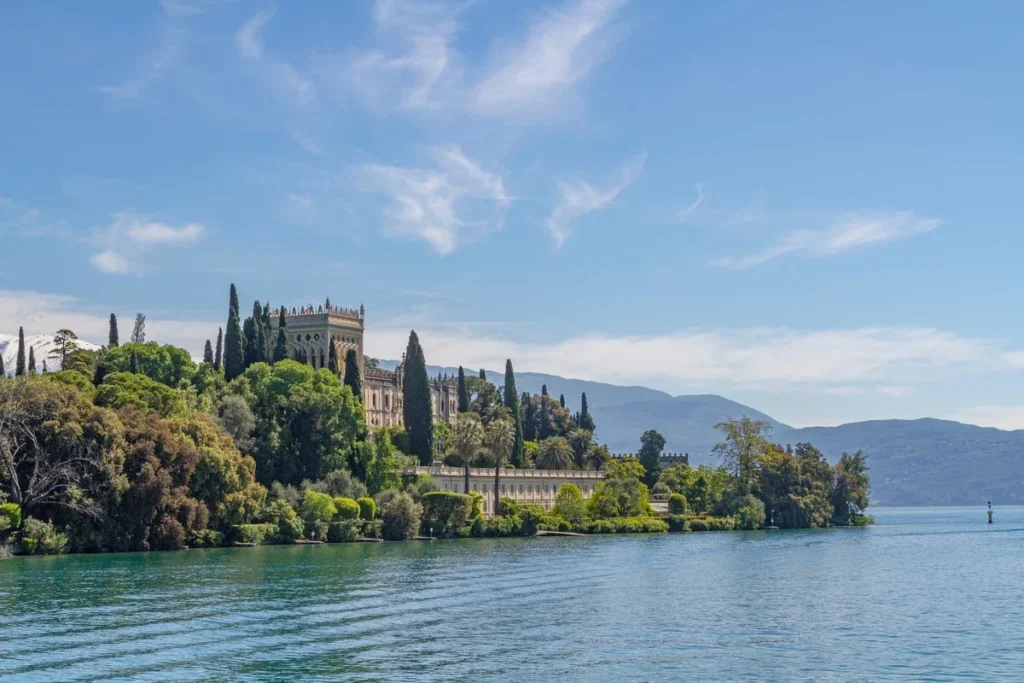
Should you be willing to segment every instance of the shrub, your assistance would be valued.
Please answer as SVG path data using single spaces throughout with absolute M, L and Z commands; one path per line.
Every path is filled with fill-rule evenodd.
M 567 482 L 560 487 L 555 499 L 555 504 L 552 510 L 552 515 L 556 516 L 568 521 L 572 525 L 584 523 L 585 515 L 585 505 L 582 493 L 578 487 Z
M 516 531 L 515 518 L 510 516 L 501 516 L 488 519 L 484 523 L 484 535 L 491 537 L 502 537 L 516 535 Z
M 264 523 L 260 524 L 249 524 L 235 525 L 233 528 L 234 541 L 241 543 L 251 543 L 256 545 L 260 545 L 269 540 L 277 533 L 278 529 L 276 525 L 269 523 Z
M 192 548 L 202 548 L 217 547 L 223 545 L 224 536 L 221 532 L 211 529 L 203 529 L 194 532 L 189 535 L 187 539 L 187 545 Z
M 57 531 L 51 522 L 44 522 L 31 517 L 25 517 L 22 522 L 21 533 L 21 544 L 23 554 L 30 555 L 34 554 L 43 555 L 60 554 L 64 552 L 68 544 L 68 537 L 64 534 Z
M 409 494 L 399 493 L 390 499 L 387 505 L 382 509 L 382 537 L 386 540 L 404 540 L 416 535 L 420 527 L 423 510 L 422 506 L 415 502 Z
M 566 520 L 560 517 L 552 515 L 548 515 L 541 518 L 537 526 L 538 530 L 555 531 L 569 531 L 572 529 L 572 525 Z
M 275 527 L 272 542 L 282 544 L 294 543 L 303 533 L 303 522 L 294 509 L 284 500 L 276 500 L 265 508 L 264 517 L 268 523 Z
M 376 516 L 376 503 L 372 498 L 366 497 L 361 497 L 356 501 L 359 507 L 359 517 L 364 520 L 368 521 L 373 520 Z
M 332 522 L 329 526 L 326 540 L 333 543 L 352 542 L 360 535 L 361 527 L 361 522 L 357 519 L 342 519 L 344 520 Z
M 671 532 L 685 532 L 690 530 L 689 520 L 683 515 L 670 514 L 669 516 L 665 518 L 668 524 L 668 530 Z
M 673 490 L 665 483 L 661 481 L 656 482 L 650 490 L 651 498 L 657 500 L 668 500 Z
M 361 511 L 361 507 L 357 501 L 350 498 L 342 497 L 336 497 L 333 501 L 336 511 L 336 519 L 343 520 L 349 520 L 358 519 Z
M 22 518 L 21 509 L 19 505 L 15 503 L 5 503 L 0 506 L 0 534 L 20 528 Z
M 753 530 L 760 528 L 763 524 L 765 520 L 765 514 L 764 505 L 762 501 L 754 496 L 748 495 L 741 499 L 740 504 L 735 514 L 736 529 Z
M 687 508 L 687 501 L 685 496 L 679 493 L 672 493 L 668 499 L 668 509 L 670 514 L 675 515 L 685 515 Z
M 585 524 L 580 528 L 583 532 L 593 534 L 630 533 L 663 533 L 669 530 L 669 524 L 662 519 L 651 517 L 627 517 L 625 518 L 615 518 L 596 520 Z
M 481 493 L 476 491 L 473 491 L 469 494 L 472 499 L 471 504 L 471 508 L 469 516 L 471 520 L 482 516 L 483 497 Z
M 485 521 L 482 515 L 474 517 L 474 518 L 470 527 L 470 536 L 475 537 L 483 537 L 486 533 L 486 526 Z
M 362 521 L 362 536 L 369 538 L 382 538 L 383 525 L 383 521 L 379 519 L 374 519 L 372 520 L 366 520 Z
M 343 468 L 330 471 L 319 481 L 308 486 L 318 492 L 326 493 L 334 497 L 345 497 L 355 499 L 366 496 L 367 492 L 366 486 L 360 481 L 354 478 L 348 470 Z
M 519 535 L 528 536 L 535 536 L 542 518 L 546 517 L 546 513 L 542 506 L 535 504 L 520 505 L 519 513 L 513 518 L 518 520 L 518 529 Z
M 441 538 L 454 536 L 467 524 L 472 507 L 472 496 L 448 491 L 436 491 L 422 495 L 423 515 L 422 527 L 434 530 L 433 534 Z
M 329 526 L 337 511 L 333 499 L 328 495 L 307 489 L 304 495 L 300 511 L 300 515 L 305 523 L 305 529 L 310 538 L 322 540 L 326 535 Z
M 735 529 L 735 520 L 731 517 L 722 517 L 699 516 L 695 517 L 688 517 L 687 519 L 691 531 L 730 531 Z

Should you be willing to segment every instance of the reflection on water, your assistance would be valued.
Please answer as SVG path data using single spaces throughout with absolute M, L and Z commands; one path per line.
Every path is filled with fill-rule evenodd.
M 996 525 L 987 525 L 983 508 L 876 509 L 879 524 L 869 529 L 571 538 L 511 539 L 206 550 L 166 553 L 20 558 L 0 562 L 0 681 L 309 680 L 671 680 L 1010 680 L 1024 669 L 1024 508 L 996 509 Z

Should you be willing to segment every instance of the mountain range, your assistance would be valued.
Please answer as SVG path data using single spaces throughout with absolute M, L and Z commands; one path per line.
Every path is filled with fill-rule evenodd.
M 50 357 L 50 353 L 55 348 L 54 341 L 54 335 L 27 335 L 25 339 L 26 345 L 26 361 L 29 348 L 33 348 L 37 365 L 37 371 L 42 371 L 43 362 L 45 359 L 49 371 L 58 371 L 61 364 L 59 358 Z M 17 354 L 18 338 L 17 334 L 6 334 L 0 333 L 0 355 L 3 359 L 4 372 L 9 375 L 15 372 L 17 361 Z M 91 350 L 97 350 L 101 346 L 80 340 L 75 343 L 81 348 Z

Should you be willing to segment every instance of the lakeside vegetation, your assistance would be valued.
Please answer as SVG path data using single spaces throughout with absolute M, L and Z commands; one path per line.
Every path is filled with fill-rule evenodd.
M 722 423 L 721 466 L 658 465 L 665 440 L 655 431 L 644 432 L 638 457 L 614 458 L 594 438 L 596 427 L 583 394 L 575 414 L 567 408 L 565 398 L 517 393 L 511 360 L 501 388 L 460 368 L 458 378 L 458 421 L 433 424 L 425 356 L 414 331 L 406 349 L 403 418 L 408 429 L 367 429 L 354 353 L 346 360 L 343 378 L 335 353 L 320 371 L 287 357 L 286 317 L 280 316 L 278 334 L 272 334 L 269 304 L 253 303 L 252 315 L 240 321 L 238 295 L 232 284 L 226 330 L 206 345 L 203 361 L 196 364 L 185 350 L 145 339 L 145 315 L 136 316 L 129 343 L 120 344 L 117 318 L 111 314 L 108 344 L 96 352 L 80 348 L 73 330 L 58 330 L 51 360 L 61 371 L 37 373 L 33 349 L 26 351 L 21 331 L 15 376 L 0 378 L 0 555 L 173 549 L 225 545 L 373 539 L 402 540 L 426 534 L 438 537 L 529 536 L 540 530 L 586 533 L 619 533 L 813 527 L 864 524 L 869 480 L 862 454 L 846 455 L 833 467 L 808 443 L 785 448 L 771 443 L 767 425 L 746 419 Z M 492 467 L 498 492 L 503 471 L 512 468 L 605 470 L 606 476 L 587 501 L 576 486 L 563 484 L 550 511 L 504 497 L 485 519 L 482 495 L 469 490 L 469 467 Z M 435 461 L 465 468 L 465 494 L 439 490 L 429 475 L 402 479 L 401 468 Z M 656 514 L 651 501 L 667 503 L 668 515 Z

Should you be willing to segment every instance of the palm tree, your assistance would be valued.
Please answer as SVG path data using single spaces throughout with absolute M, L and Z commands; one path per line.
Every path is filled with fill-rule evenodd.
M 471 413 L 465 413 L 460 416 L 456 426 L 454 441 L 454 450 L 457 457 L 464 467 L 465 477 L 465 492 L 468 496 L 470 490 L 470 466 L 476 457 L 481 444 L 484 438 L 484 430 L 478 417 Z
M 557 436 L 548 438 L 540 442 L 540 452 L 537 458 L 537 467 L 541 469 L 550 469 L 559 470 L 570 469 L 574 460 L 574 456 L 572 448 L 564 437 Z
M 585 460 L 587 452 L 593 440 L 593 432 L 587 429 L 577 428 L 569 432 L 566 437 L 573 451 L 577 469 L 583 469 L 586 467 Z
M 508 407 L 499 403 L 487 406 L 482 415 L 482 420 L 485 427 L 498 420 L 507 419 L 511 418 L 511 411 Z
M 584 466 L 596 470 L 602 470 L 611 459 L 611 455 L 608 450 L 607 446 L 591 443 L 588 448 L 584 456 Z
M 501 470 L 506 459 L 510 456 L 515 443 L 515 425 L 511 417 L 504 417 L 491 421 L 486 428 L 486 442 L 488 448 L 494 456 L 495 464 L 494 505 L 494 516 L 498 515 L 500 511 L 500 500 L 499 495 Z

